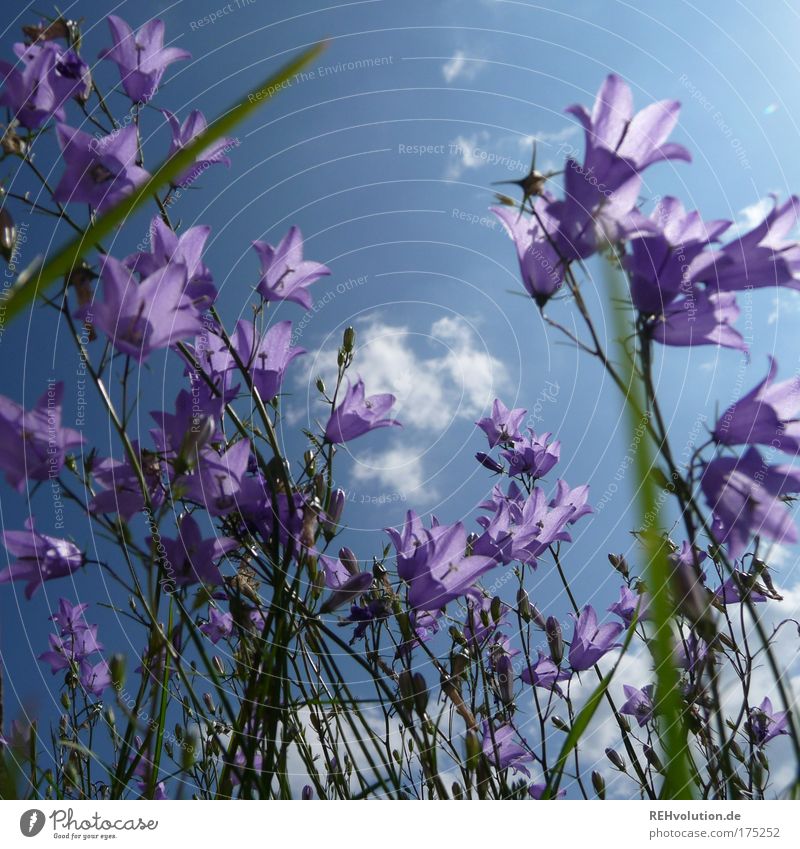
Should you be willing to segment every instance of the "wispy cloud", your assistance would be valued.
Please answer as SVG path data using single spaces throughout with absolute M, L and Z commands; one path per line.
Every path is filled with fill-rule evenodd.
M 463 50 L 457 50 L 452 57 L 445 62 L 442 66 L 442 73 L 446 83 L 450 84 L 458 79 L 463 79 L 470 80 L 475 78 L 483 67 L 485 63 L 483 59 L 472 57 L 467 57 Z

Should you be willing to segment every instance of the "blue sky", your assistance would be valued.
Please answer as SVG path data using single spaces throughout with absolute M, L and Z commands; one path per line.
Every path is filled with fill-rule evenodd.
M 348 539 L 362 558 L 379 552 L 384 540 L 378 529 L 401 522 L 407 508 L 470 522 L 493 480 L 471 458 L 485 445 L 474 425 L 495 394 L 542 417 L 535 429 L 551 431 L 563 442 L 559 474 L 572 484 L 589 482 L 599 498 L 613 480 L 627 449 L 619 399 L 598 366 L 546 331 L 534 305 L 522 297 L 513 247 L 489 214 L 493 181 L 520 178 L 528 166 L 533 136 L 538 140 L 539 165 L 558 168 L 568 146 L 582 147 L 582 137 L 563 108 L 575 102 L 590 105 L 605 74 L 614 71 L 631 83 L 638 105 L 671 97 L 685 103 L 674 139 L 691 149 L 695 162 L 661 164 L 646 172 L 645 199 L 673 193 L 708 218 L 730 218 L 745 227 L 765 213 L 762 197 L 800 190 L 798 65 L 795 58 L 800 16 L 788 3 L 549 2 L 375 0 L 338 4 L 233 0 L 216 22 L 202 19 L 220 10 L 218 2 L 78 2 L 61 8 L 87 20 L 86 54 L 91 60 L 109 40 L 102 15 L 112 10 L 137 26 L 153 16 L 165 20 L 168 36 L 194 56 L 169 70 L 157 104 L 183 115 L 196 107 L 213 116 L 258 84 L 291 54 L 324 37 L 331 39 L 324 55 L 239 130 L 229 169 L 213 168 L 175 206 L 183 226 L 207 222 L 214 230 L 206 259 L 221 291 L 220 310 L 230 322 L 247 314 L 258 267 L 251 240 L 277 241 L 292 223 L 302 227 L 307 257 L 326 263 L 334 274 L 314 285 L 317 309 L 306 318 L 296 305 L 281 306 L 275 316 L 296 322 L 298 342 L 310 353 L 290 371 L 284 434 L 289 452 L 301 450 L 292 431 L 315 421 L 314 378 L 331 370 L 331 355 L 347 323 L 356 325 L 360 343 L 354 371 L 363 374 L 369 391 L 394 391 L 404 429 L 381 430 L 351 444 L 352 460 L 340 455 L 339 481 L 350 493 Z M 800 366 L 793 328 L 800 315 L 800 295 L 762 290 L 752 296 L 751 363 L 732 351 L 658 351 L 658 383 L 677 446 L 684 442 L 699 416 L 728 405 L 736 391 L 760 380 L 771 352 L 787 376 Z M 4 330 L 2 392 L 32 405 L 48 376 L 75 369 L 75 353 L 42 310 Z M 581 523 L 566 561 L 579 597 L 604 609 L 617 593 L 605 553 L 630 546 L 628 496 L 623 485 L 597 519 Z M 15 643 L 26 622 L 43 619 L 67 587 L 52 585 L 29 605 L 16 587 L 0 587 L 0 647 L 22 700 L 51 685 L 49 673 L 20 675 L 44 646 Z M 142 416 L 175 394 L 178 372 L 154 361 L 143 387 Z M 610 334 L 607 294 L 600 266 L 590 265 L 585 275 L 588 298 L 604 333 Z M 7 28 L 0 41 L 4 57 L 32 12 L 14 0 L 5 3 Z M 30 217 L 24 261 L 45 249 L 52 227 L 45 219 Z M 26 512 L 20 498 L 2 485 L 2 526 L 18 527 Z M 141 214 L 111 248 L 120 257 L 131 251 L 147 230 L 147 217 Z M 149 164 L 167 149 L 159 115 L 147 115 Z M 73 589 L 83 600 L 103 601 L 105 589 L 84 574 Z M 535 594 L 545 608 L 557 594 L 557 583 L 541 569 Z M 109 433 L 97 407 L 90 434 L 108 454 Z M 779 582 L 795 585 L 794 553 L 784 552 Z M 97 75 L 107 90 L 116 80 L 114 68 L 100 66 Z M 552 309 L 558 320 L 572 321 L 567 304 Z M 44 530 L 52 518 L 46 505 L 36 517 Z M 125 110 L 122 95 L 111 95 L 114 109 Z M 86 538 L 87 528 L 76 521 L 75 538 Z M 74 398 L 67 399 L 67 422 L 74 413 Z M 11 178 L 11 163 L 4 163 L 0 176 Z

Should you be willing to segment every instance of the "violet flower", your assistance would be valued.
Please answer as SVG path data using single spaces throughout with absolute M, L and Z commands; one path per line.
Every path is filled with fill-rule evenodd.
M 558 227 L 558 222 L 547 212 L 545 201 L 540 199 L 536 201 L 537 217 L 529 216 L 509 207 L 493 207 L 492 212 L 499 218 L 515 245 L 523 284 L 530 295 L 541 309 L 563 284 L 566 266 L 554 246 L 553 235 Z
M 135 32 L 124 20 L 114 15 L 107 17 L 114 47 L 103 49 L 99 55 L 99 59 L 106 59 L 115 63 L 119 70 L 123 89 L 130 99 L 136 103 L 144 104 L 150 101 L 157 90 L 166 68 L 174 62 L 191 58 L 191 54 L 184 50 L 173 47 L 164 47 L 164 22 L 157 19 L 149 21 Z
M 416 514 L 409 512 L 409 517 L 403 531 L 387 528 L 397 550 L 397 570 L 400 577 L 409 587 L 408 598 L 411 607 L 416 610 L 431 612 L 443 610 L 449 602 L 465 594 L 483 574 L 497 563 L 492 557 L 467 554 L 467 534 L 462 522 L 447 526 L 435 524 L 429 529 L 423 528 Z M 409 546 L 409 534 L 414 538 Z
M 788 721 L 788 712 L 775 712 L 770 699 L 766 697 L 759 706 L 751 708 L 746 726 L 748 732 L 755 745 L 761 747 L 777 736 L 789 734 Z
M 18 559 L 0 573 L 0 584 L 15 581 L 26 581 L 25 595 L 29 600 L 37 589 L 46 581 L 68 576 L 84 565 L 84 555 L 76 545 L 70 541 L 50 536 L 37 532 L 33 525 L 33 521 L 30 517 L 25 523 L 26 530 L 3 532 L 3 541 L 7 551 Z
M 178 234 L 165 223 L 159 215 L 152 219 L 150 227 L 150 251 L 132 254 L 123 259 L 123 264 L 144 278 L 148 277 L 171 264 L 185 267 L 187 277 L 184 293 L 192 303 L 203 308 L 210 306 L 216 299 L 217 293 L 209 270 L 201 260 L 211 230 L 209 226 L 203 225 L 192 227 Z
M 740 313 L 734 294 L 730 292 L 710 293 L 706 290 L 695 287 L 668 305 L 661 314 L 649 323 L 649 332 L 654 340 L 664 345 L 689 347 L 700 345 L 715 345 L 746 351 L 747 347 L 742 337 L 732 326 Z
M 482 749 L 483 753 L 492 765 L 501 771 L 510 768 L 529 777 L 531 773 L 525 764 L 534 760 L 534 756 L 528 748 L 516 742 L 517 733 L 513 726 L 509 723 L 498 726 L 492 729 L 487 719 L 482 722 Z
M 222 578 L 217 563 L 223 555 L 239 546 L 235 539 L 223 536 L 216 536 L 204 539 L 199 526 L 193 517 L 187 514 L 182 519 L 178 527 L 178 535 L 177 539 L 163 538 L 162 543 L 166 552 L 167 569 L 170 573 L 169 578 L 178 586 L 186 586 L 199 583 L 215 586 L 222 584 Z
M 574 633 L 569 651 L 569 663 L 574 671 L 583 671 L 592 667 L 606 654 L 614 648 L 618 648 L 621 644 L 615 641 L 625 627 L 619 623 L 609 623 L 598 626 L 596 613 L 592 605 L 585 605 L 575 621 Z
M 487 437 L 490 449 L 501 443 L 516 442 L 523 440 L 519 428 L 521 423 L 527 411 L 520 408 L 509 410 L 498 398 L 493 401 L 491 416 L 483 418 L 476 422 L 477 426 L 484 431 Z
M 641 689 L 625 684 L 623 688 L 625 694 L 626 700 L 623 705 L 618 709 L 620 713 L 634 717 L 640 727 L 644 727 L 652 719 L 654 710 L 654 704 L 653 700 L 654 688 L 652 684 L 648 685 Z
M 207 622 L 200 626 L 200 630 L 216 645 L 222 639 L 228 637 L 232 633 L 233 627 L 233 615 L 229 612 L 222 612 L 216 606 L 209 608 L 209 618 Z
M 259 336 L 253 323 L 245 320 L 239 320 L 231 340 L 236 353 L 249 372 L 254 385 L 265 402 L 271 401 L 280 391 L 286 370 L 291 362 L 297 357 L 306 353 L 305 349 L 291 346 L 292 332 L 292 321 L 282 321 L 271 326 L 263 335 Z M 231 368 L 236 367 L 231 357 Z
M 105 255 L 101 272 L 104 300 L 91 306 L 94 325 L 104 331 L 116 349 L 141 363 L 154 352 L 191 337 L 203 328 L 201 316 L 185 293 L 187 282 L 187 271 L 185 265 L 169 264 L 155 271 L 139 284 L 132 272 L 118 260 Z
M 55 130 L 66 168 L 53 193 L 54 200 L 63 203 L 87 203 L 96 210 L 101 212 L 115 204 L 148 179 L 150 175 L 138 163 L 138 145 L 136 128 L 132 126 L 117 130 L 105 137 L 98 139 L 60 122 Z
M 797 417 L 800 412 L 800 378 L 796 377 L 777 383 L 773 383 L 778 367 L 777 361 L 770 357 L 768 375 L 746 395 L 730 406 L 720 417 L 713 431 L 713 437 L 719 443 L 727 445 L 747 444 L 751 445 L 762 444 L 793 453 L 800 451 L 800 421 Z
M 257 290 L 266 301 L 293 301 L 308 309 L 313 305 L 307 288 L 318 279 L 331 273 L 327 267 L 319 263 L 303 259 L 303 237 L 298 227 L 293 226 L 276 247 L 264 242 L 254 241 L 253 246 L 261 260 L 261 274 Z
M 625 627 L 629 627 L 635 614 L 640 622 L 648 618 L 650 599 L 649 593 L 638 593 L 633 591 L 624 584 L 620 589 L 620 595 L 619 600 L 608 607 L 608 611 L 620 617 L 623 622 Z
M 250 452 L 249 440 L 241 439 L 230 447 L 221 455 L 208 448 L 200 452 L 198 466 L 194 474 L 181 479 L 185 497 L 205 507 L 211 515 L 218 516 L 225 515 L 238 508 L 242 509 L 246 504 L 243 490 Z
M 563 694 L 558 682 L 570 679 L 570 671 L 558 667 L 550 657 L 539 651 L 537 662 L 523 670 L 520 677 L 527 684 L 556 692 L 559 696 Z
M 377 428 L 401 425 L 398 421 L 384 417 L 395 403 L 395 396 L 387 393 L 365 397 L 364 381 L 359 378 L 355 384 L 349 385 L 345 396 L 332 413 L 325 428 L 325 440 L 338 445 L 349 441 Z
M 751 447 L 739 458 L 725 456 L 714 459 L 705 466 L 701 481 L 701 487 L 713 516 L 712 530 L 718 543 L 726 544 L 731 557 L 738 558 L 746 549 L 751 537 L 757 534 L 778 543 L 792 543 L 797 541 L 798 535 L 790 511 L 782 499 L 784 495 L 800 492 L 800 472 L 789 466 L 770 466 L 764 461 L 756 448 Z
M 537 478 L 545 476 L 558 463 L 560 456 L 560 441 L 550 442 L 551 433 L 545 433 L 539 436 L 532 430 L 528 428 L 528 434 L 522 437 L 510 448 L 501 452 L 501 456 L 509 463 L 509 475 L 527 474 Z
M 61 427 L 64 384 L 59 383 L 48 383 L 48 388 L 31 410 L 27 410 L 12 400 L 0 395 L 0 467 L 5 473 L 9 484 L 21 492 L 25 490 L 26 480 L 43 481 L 57 476 L 64 464 L 67 452 L 83 444 L 84 438 L 77 430 Z
M 586 145 L 586 165 L 590 166 L 603 160 L 603 154 L 611 153 L 629 163 L 631 168 L 639 172 L 656 162 L 678 159 L 689 162 L 692 156 L 682 145 L 668 142 L 668 138 L 677 123 L 680 110 L 680 102 L 672 100 L 652 103 L 634 115 L 631 88 L 617 74 L 610 74 L 604 81 L 597 94 L 591 113 L 582 105 L 574 105 L 565 110 L 578 119 L 584 129 Z
M 183 188 L 187 187 L 212 165 L 221 163 L 230 168 L 230 159 L 224 154 L 239 142 L 230 138 L 221 138 L 199 153 L 193 165 L 175 180 L 175 184 Z M 168 155 L 173 156 L 184 147 L 188 146 L 197 136 L 206 131 L 207 127 L 207 122 L 202 112 L 193 109 L 182 125 L 174 114 L 166 109 L 162 109 L 172 132 L 172 139 Z

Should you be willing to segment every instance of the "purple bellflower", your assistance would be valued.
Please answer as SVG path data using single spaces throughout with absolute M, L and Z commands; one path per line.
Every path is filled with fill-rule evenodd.
M 713 431 L 713 437 L 717 442 L 725 445 L 754 444 L 768 445 L 792 453 L 800 452 L 800 421 L 797 417 L 800 412 L 800 378 L 796 377 L 777 383 L 773 383 L 778 367 L 777 362 L 771 357 L 768 375 L 746 395 L 734 403 L 722 414 Z
M 226 156 L 226 152 L 239 143 L 230 138 L 221 138 L 199 154 L 194 165 L 176 179 L 175 183 L 181 187 L 187 187 L 212 165 L 221 163 L 230 168 L 230 159 Z M 168 155 L 172 156 L 186 146 L 207 129 L 207 122 L 203 114 L 198 110 L 193 110 L 182 124 L 176 116 L 166 109 L 162 109 L 172 132 L 172 139 Z
M 186 266 L 176 264 L 169 264 L 155 271 L 140 283 L 129 269 L 118 260 L 107 255 L 103 260 L 102 275 L 104 301 L 91 306 L 94 324 L 104 331 L 116 349 L 142 363 L 153 351 L 165 348 L 193 336 L 202 329 L 202 321 L 199 313 L 185 293 L 187 278 Z
M 583 671 L 592 667 L 606 654 L 614 648 L 618 648 L 621 644 L 615 641 L 624 629 L 623 625 L 619 623 L 609 623 L 598 626 L 596 612 L 592 606 L 586 605 L 576 619 L 573 637 L 569 651 L 569 659 L 570 665 L 574 671 Z
M 770 699 L 766 697 L 759 706 L 750 709 L 748 720 L 746 724 L 748 732 L 755 745 L 761 747 L 777 736 L 789 734 L 788 721 L 788 712 L 775 712 Z
M 28 410 L 4 396 L 0 396 L 0 467 L 5 473 L 9 484 L 21 492 L 25 490 L 26 480 L 42 481 L 57 475 L 63 466 L 67 452 L 80 446 L 85 440 L 78 431 L 61 426 L 62 413 L 63 383 L 48 383 L 48 388 L 32 409 Z
M 499 399 L 495 399 L 492 406 L 492 414 L 479 420 L 476 425 L 486 433 L 490 449 L 501 443 L 516 442 L 523 440 L 519 428 L 527 411 L 520 408 L 509 410 Z
M 108 15 L 108 20 L 114 47 L 103 49 L 98 57 L 114 62 L 119 69 L 123 90 L 133 102 L 143 104 L 149 102 L 157 90 L 166 68 L 174 62 L 191 58 L 191 54 L 184 50 L 173 47 L 164 47 L 164 22 L 158 19 L 150 20 L 135 32 L 125 21 L 114 15 Z
M 163 538 L 162 542 L 166 552 L 166 559 L 172 571 L 170 577 L 179 587 L 200 583 L 216 586 L 223 582 L 217 563 L 224 554 L 236 548 L 239 544 L 236 540 L 223 536 L 204 539 L 199 526 L 191 515 L 185 515 L 180 522 L 176 539 Z
M 558 224 L 546 210 L 543 199 L 538 199 L 536 203 L 538 219 L 519 212 L 509 207 L 493 207 L 492 211 L 499 218 L 515 245 L 523 283 L 526 289 L 538 306 L 542 308 L 561 286 L 564 278 L 565 266 L 555 247 L 552 234 L 556 231 Z
M 233 617 L 231 613 L 221 611 L 216 607 L 209 608 L 209 617 L 208 622 L 200 626 L 200 630 L 215 644 L 232 633 L 233 627 Z
M 625 694 L 626 700 L 619 710 L 620 713 L 634 717 L 640 727 L 645 726 L 652 719 L 654 710 L 654 703 L 653 701 L 654 689 L 653 685 L 646 685 L 643 689 L 638 689 L 632 686 L 625 684 L 623 688 Z
M 25 521 L 26 530 L 16 531 L 7 531 L 3 533 L 3 542 L 8 552 L 17 558 L 8 568 L 0 572 L 0 583 L 15 581 L 26 581 L 25 595 L 29 599 L 41 585 L 46 581 L 69 576 L 83 565 L 84 557 L 81 551 L 70 541 L 42 534 L 34 529 L 32 518 Z
M 701 482 L 702 489 L 713 516 L 712 530 L 718 542 L 726 544 L 731 557 L 737 558 L 744 552 L 752 536 L 756 534 L 779 543 L 795 543 L 798 535 L 789 510 L 781 497 L 785 495 L 800 492 L 800 472 L 790 466 L 770 466 L 764 461 L 756 448 L 751 447 L 740 457 L 718 457 L 705 466 Z
M 276 247 L 264 242 L 253 242 L 253 246 L 259 256 L 261 263 L 261 274 L 257 290 L 266 301 L 294 301 L 309 310 L 312 305 L 311 297 L 307 287 L 323 276 L 329 275 L 331 270 L 319 263 L 303 259 L 303 239 L 300 229 L 293 226 Z
M 345 396 L 332 413 L 325 428 L 325 440 L 335 444 L 342 444 L 377 428 L 401 425 L 398 421 L 384 417 L 395 403 L 395 396 L 387 393 L 365 397 L 364 381 L 359 378 L 355 384 L 349 385 Z
M 204 225 L 192 227 L 179 234 L 174 231 L 164 222 L 159 215 L 151 220 L 150 233 L 151 248 L 149 252 L 141 252 L 130 255 L 123 260 L 123 264 L 144 278 L 149 276 L 171 264 L 185 267 L 187 280 L 185 288 L 185 293 L 189 300 L 201 307 L 207 307 L 216 300 L 217 294 L 210 272 L 201 259 L 212 228 Z
M 115 204 L 148 179 L 149 175 L 138 163 L 138 151 L 137 132 L 134 126 L 126 127 L 98 140 L 86 133 L 62 123 L 57 125 L 57 136 L 66 168 L 53 193 L 53 198 L 62 203 L 87 203 L 99 212 Z

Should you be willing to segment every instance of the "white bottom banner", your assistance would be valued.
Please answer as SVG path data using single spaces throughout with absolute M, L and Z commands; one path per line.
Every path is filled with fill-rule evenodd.
M 461 802 L 445 811 L 442 802 L 317 802 L 312 810 L 309 802 L 194 802 L 190 801 L 60 802 L 0 801 L 0 845 L 4 847 L 31 846 L 53 842 L 112 842 L 117 846 L 161 846 L 179 849 L 194 840 L 199 847 L 239 839 L 242 846 L 255 840 L 267 849 L 276 841 L 335 849 L 377 842 L 381 848 L 429 846 L 439 839 L 451 846 L 473 846 L 483 839 L 491 845 L 517 834 L 526 842 L 533 841 L 540 845 L 578 846 L 584 841 L 594 849 L 649 846 L 700 847 L 703 840 L 717 846 L 798 846 L 800 806 L 796 802 L 774 801 L 744 803 L 604 801 L 507 802 Z M 468 804 L 476 807 L 472 813 L 463 810 Z M 410 815 L 408 804 L 416 808 Z

